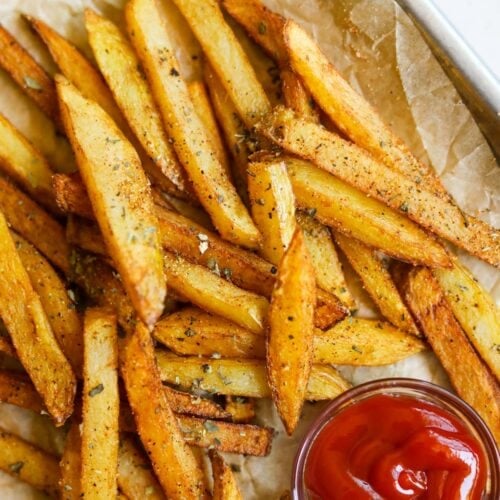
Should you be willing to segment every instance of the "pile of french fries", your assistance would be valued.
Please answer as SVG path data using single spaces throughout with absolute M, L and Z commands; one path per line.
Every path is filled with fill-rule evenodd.
M 332 66 L 301 26 L 270 11 L 256 0 L 173 0 L 162 8 L 180 11 L 200 46 L 191 63 L 203 68 L 198 79 L 185 80 L 166 18 L 154 0 L 129 0 L 124 11 L 125 31 L 90 9 L 84 13 L 94 64 L 52 28 L 35 18 L 26 19 L 47 47 L 60 71 L 53 78 L 0 26 L 0 64 L 67 138 L 76 158 L 78 172 L 60 172 L 4 117 L 0 114 L 0 316 L 3 323 L 0 350 L 19 368 L 0 371 L 0 400 L 34 412 L 47 412 L 55 426 L 69 425 L 63 457 L 54 456 L 8 432 L 0 430 L 0 469 L 47 493 L 65 498 L 241 498 L 235 472 L 220 452 L 262 456 L 270 452 L 274 430 L 254 424 L 256 398 L 272 398 L 288 435 L 297 428 L 304 401 L 331 400 L 351 386 L 333 365 L 372 366 L 390 364 L 431 348 L 444 366 L 457 393 L 484 418 L 496 438 L 500 440 L 500 317 L 493 301 L 447 247 L 447 241 L 498 268 L 500 264 L 500 231 L 461 211 L 431 168 L 421 163 Z M 353 267 L 383 319 L 366 319 L 355 316 L 356 303 L 344 278 L 343 265 Z M 213 473 L 213 489 L 207 486 L 202 449 L 208 451 Z

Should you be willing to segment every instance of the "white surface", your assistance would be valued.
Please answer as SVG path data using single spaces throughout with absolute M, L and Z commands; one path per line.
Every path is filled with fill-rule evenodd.
M 440 10 L 478 56 L 496 77 L 500 85 L 500 0 L 431 0 Z

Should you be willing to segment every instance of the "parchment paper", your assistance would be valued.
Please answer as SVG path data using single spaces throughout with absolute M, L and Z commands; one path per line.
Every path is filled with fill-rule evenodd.
M 432 163 L 462 208 L 498 227 L 500 223 L 500 174 L 493 156 L 479 130 L 454 88 L 405 14 L 389 0 L 266 0 L 266 4 L 277 11 L 296 20 L 313 34 L 326 54 L 354 87 L 376 106 L 384 118 L 423 161 Z M 19 17 L 20 13 L 31 14 L 45 21 L 80 47 L 90 56 L 82 20 L 84 7 L 92 7 L 120 23 L 123 0 L 1 0 L 0 5 L 0 19 L 51 73 L 56 70 L 48 54 Z M 287 438 L 273 408 L 267 400 L 259 404 L 259 421 L 278 429 L 271 455 L 265 459 L 227 456 L 229 462 L 242 466 L 238 476 L 246 499 L 275 499 L 289 487 L 291 464 L 300 438 L 324 404 L 306 405 L 301 425 L 293 438 Z M 11 82 L 7 76 L 0 73 L 0 111 L 13 121 L 50 159 L 55 168 L 72 162 L 71 156 L 49 122 Z M 426 352 L 391 366 L 379 368 L 339 368 L 354 385 L 375 378 L 391 376 L 408 376 L 432 381 L 447 386 L 448 380 L 439 363 L 431 352 Z M 46 417 L 36 416 L 5 404 L 0 406 L 0 424 L 51 451 L 61 450 L 63 431 L 54 431 Z M 500 275 L 493 268 L 469 256 L 463 256 L 464 261 L 482 283 L 493 295 L 497 305 L 500 301 Z M 0 474 L 0 497 L 5 500 L 15 499 L 44 498 L 40 494 L 4 474 Z M 176 26 L 174 37 L 190 38 L 186 25 L 178 17 L 170 21 Z M 365 316 L 376 314 L 370 301 L 360 291 L 359 298 L 362 304 L 359 314 Z M 196 74 L 198 68 L 183 64 L 183 75 L 189 79 Z M 198 50 L 191 38 L 190 51 Z M 180 59 L 187 60 L 186 54 L 179 53 Z

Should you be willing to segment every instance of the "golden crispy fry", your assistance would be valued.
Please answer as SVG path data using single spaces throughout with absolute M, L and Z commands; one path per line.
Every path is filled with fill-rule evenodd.
M 273 429 L 246 424 L 237 424 L 185 416 L 179 416 L 178 421 L 186 442 L 192 446 L 207 448 L 213 448 L 222 452 L 235 453 L 254 456 L 265 456 L 269 454 L 271 448 L 273 433 Z
M 175 156 L 174 151 L 163 129 L 161 116 L 142 74 L 139 68 L 139 61 L 128 41 L 115 25 L 88 8 L 85 13 L 86 26 L 89 36 L 89 40 L 100 69 L 108 84 L 122 112 L 126 117 L 130 126 L 144 149 L 153 160 L 162 173 L 168 178 L 183 192 L 187 189 L 184 173 Z
M 289 245 L 296 228 L 295 211 L 295 201 L 291 184 L 287 174 L 286 165 L 281 161 L 264 163 L 253 162 L 248 169 L 248 188 L 253 218 L 263 237 L 263 242 L 260 251 L 261 255 L 273 264 L 277 265 Z
M 27 376 L 18 372 L 6 370 L 0 370 L 0 401 L 11 404 L 40 413 L 45 409 L 42 399 Z
M 136 445 L 131 437 L 123 434 L 120 439 L 118 470 L 118 484 L 122 492 L 131 500 L 138 499 L 147 498 L 151 500 L 165 500 L 165 496 L 153 472 L 148 458 Z
M 89 252 L 108 258 L 108 252 L 99 229 L 95 223 L 82 219 L 77 219 L 76 216 L 71 216 L 67 218 L 66 233 L 66 237 L 67 241 L 70 245 L 79 247 Z
M 0 25 L 0 66 L 6 70 L 23 91 L 27 94 L 44 113 L 61 128 L 56 93 L 53 80 L 35 60 L 16 40 L 16 39 Z
M 63 454 L 59 464 L 60 469 L 59 488 L 60 498 L 63 500 L 77 500 L 81 499 L 81 444 L 80 425 L 78 421 L 74 419 L 71 424 L 65 442 Z
M 230 467 L 226 463 L 220 454 L 214 450 L 210 450 L 209 455 L 212 466 L 212 471 L 214 484 L 213 489 L 213 500 L 243 500 L 243 498 L 237 484 L 236 479 Z
M 293 433 L 298 423 L 306 392 L 313 359 L 313 339 L 314 331 L 313 318 L 316 299 L 314 271 L 301 229 L 297 228 L 288 247 L 281 260 L 276 283 L 272 294 L 268 317 L 268 330 L 266 354 L 267 374 L 274 402 L 288 435 Z
M 232 396 L 226 396 L 226 401 L 225 408 L 227 412 L 229 412 L 232 421 L 242 423 L 246 423 L 252 421 L 256 415 L 255 410 L 255 404 L 253 399 L 239 396 L 234 397 Z
M 451 269 L 434 269 L 434 275 L 440 284 L 454 314 L 462 328 L 477 351 L 500 382 L 500 313 L 490 296 L 475 279 L 469 271 L 456 260 Z
M 50 495 L 57 497 L 59 473 L 59 466 L 56 458 L 22 439 L 0 428 L 0 469 L 14 477 Z
M 239 288 L 213 273 L 205 267 L 193 264 L 182 258 L 166 252 L 164 256 L 165 270 L 170 284 L 172 288 L 195 304 L 213 313 L 218 314 L 256 333 L 263 333 L 264 319 L 267 312 L 268 302 L 265 298 Z M 200 238 L 200 246 L 207 243 L 206 239 Z
M 335 238 L 339 246 L 347 258 L 353 268 L 360 277 L 363 283 L 364 288 L 372 298 L 384 317 L 395 326 L 402 330 L 418 336 L 419 332 L 411 315 L 401 298 L 397 289 L 389 273 L 381 259 L 376 255 L 373 249 L 354 239 L 346 236 L 340 233 L 336 233 Z
M 166 289 L 166 283 L 163 271 L 158 233 L 149 186 L 136 153 L 108 115 L 96 104 L 86 99 L 66 80 L 59 76 L 57 83 L 64 123 L 76 153 L 81 175 L 85 184 L 106 244 L 123 279 L 125 287 L 138 313 L 146 324 L 153 325 L 162 312 Z
M 231 414 L 228 410 L 224 410 L 220 405 L 208 399 L 199 397 L 185 392 L 177 391 L 165 385 L 164 389 L 169 405 L 176 414 L 184 414 L 208 418 L 223 419 L 230 418 Z
M 39 202 L 51 210 L 56 210 L 56 206 L 53 193 L 51 181 L 52 171 L 47 161 L 32 145 L 4 116 L 0 114 L 0 169 L 4 171 L 7 175 L 11 177 Z
M 69 248 L 65 240 L 63 227 L 37 204 L 6 180 L 0 176 L 0 208 L 11 227 L 31 243 L 56 266 L 67 274 L 69 268 Z
M 76 380 L 70 365 L 61 350 L 51 328 L 39 297 L 33 289 L 28 275 L 16 250 L 15 244 L 10 234 L 5 218 L 0 213 L 0 315 L 9 333 L 20 360 L 41 396 L 56 425 L 62 425 L 72 412 L 76 386 Z
M 458 394 L 476 410 L 489 426 L 496 440 L 500 440 L 500 387 L 474 350 L 457 320 L 454 316 L 451 305 L 439 283 L 429 270 L 421 268 L 411 271 L 403 281 L 403 292 L 410 308 L 420 325 L 425 335 L 449 376 L 452 383 Z M 460 281 L 461 270 L 456 272 Z
M 286 161 L 295 196 L 299 206 L 307 210 L 316 210 L 315 216 L 323 223 L 359 240 L 396 258 L 413 263 L 420 263 L 434 267 L 446 266 L 450 264 L 449 258 L 443 248 L 420 228 L 410 220 L 376 200 L 368 197 L 360 191 L 307 162 L 287 157 Z
M 84 185 L 81 180 L 80 176 L 77 174 L 68 175 L 64 174 L 56 174 L 52 176 L 52 184 L 55 198 L 57 205 L 62 212 L 68 214 L 75 214 L 88 219 L 94 219 L 94 213 Z
M 32 287 L 39 297 L 47 318 L 62 351 L 71 364 L 76 374 L 80 377 L 82 366 L 83 349 L 82 326 L 74 301 L 70 297 L 65 285 L 59 276 L 46 260 L 34 247 L 17 234 L 11 233 L 13 240 L 22 263 L 29 276 Z
M 495 266 L 500 266 L 500 231 L 496 230 L 479 220 L 463 214 L 457 206 L 401 173 L 376 160 L 361 148 L 328 131 L 321 126 L 296 115 L 290 110 L 283 107 L 277 107 L 257 125 L 257 129 L 289 152 L 311 161 L 320 167 L 390 207 L 406 215 L 420 225 Z
M 210 215 L 215 227 L 226 239 L 250 248 L 258 248 L 260 236 L 243 204 L 239 198 L 223 167 L 217 159 L 216 153 L 190 99 L 187 87 L 179 72 L 179 65 L 174 55 L 174 51 L 156 6 L 153 0 L 133 0 L 127 4 L 126 15 L 128 30 L 133 44 L 139 54 L 163 117 L 164 124 L 174 142 L 174 147 L 179 158 L 187 172 L 201 203 Z
M 128 398 L 142 442 L 151 458 L 154 469 L 165 492 L 169 498 L 200 498 L 203 494 L 203 475 L 192 453 L 184 441 L 177 422 L 165 396 L 155 360 L 152 341 L 146 327 L 140 322 L 133 334 L 128 334 L 120 355 L 122 376 L 124 380 Z
M 319 115 L 314 100 L 304 86 L 299 76 L 287 67 L 280 72 L 281 77 L 284 100 L 285 105 L 292 110 L 298 115 L 315 122 L 319 122 Z
M 214 354 L 213 359 L 194 357 L 179 357 L 161 350 L 156 350 L 156 356 L 162 380 L 187 390 L 193 388 L 226 395 L 262 398 L 271 396 L 271 392 L 267 382 L 265 364 L 260 360 L 219 359 Z M 310 400 L 317 400 L 332 399 L 347 389 L 349 385 L 336 370 L 329 366 L 321 365 L 313 365 L 310 376 L 306 398 Z
M 117 368 L 118 362 L 117 329 L 115 315 L 106 309 L 90 308 L 85 312 L 84 331 L 84 359 L 82 433 L 82 467 L 81 486 L 83 498 L 113 498 L 117 492 L 116 474 L 118 463 L 118 449 L 119 431 L 118 427 L 119 407 L 118 378 Z
M 230 28 L 225 21 L 216 0 L 174 0 L 175 4 L 179 7 L 202 46 L 207 57 L 223 83 L 244 122 L 250 127 L 270 109 L 270 103 L 253 70 L 242 48 Z
M 303 232 L 305 241 L 315 272 L 315 276 L 317 285 L 324 290 L 338 297 L 345 306 L 352 310 L 357 307 L 352 296 L 347 287 L 342 267 L 332 240 L 332 236 L 330 230 L 304 211 L 296 211 L 296 218 Z

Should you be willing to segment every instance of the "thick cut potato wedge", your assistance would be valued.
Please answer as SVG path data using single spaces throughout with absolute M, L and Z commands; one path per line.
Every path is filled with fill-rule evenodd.
M 72 412 L 76 386 L 75 376 L 68 361 L 62 352 L 53 333 L 39 297 L 34 290 L 9 231 L 5 218 L 0 213 L 0 315 L 9 333 L 20 360 L 43 399 L 46 406 L 56 425 L 62 425 Z
M 287 433 L 291 435 L 297 426 L 304 401 L 313 358 L 313 341 L 314 329 L 313 318 L 316 299 L 314 271 L 301 229 L 297 228 L 288 247 L 279 264 L 277 280 L 272 294 L 268 316 L 268 330 L 266 354 L 267 375 L 273 398 Z
M 83 410 L 82 415 L 82 463 L 81 488 L 83 497 L 95 499 L 104 498 L 113 498 L 117 491 L 116 473 L 118 465 L 118 452 L 119 430 L 118 426 L 119 410 L 118 375 L 118 352 L 116 316 L 107 309 L 89 308 L 85 312 L 84 327 Z
M 258 130 L 288 151 L 312 162 L 316 165 L 413 220 L 427 229 L 491 264 L 500 267 L 500 231 L 494 229 L 478 219 L 463 214 L 457 206 L 432 191 L 427 190 L 422 184 L 411 179 L 397 170 L 393 170 L 356 145 L 349 142 L 319 125 L 298 116 L 291 110 L 278 106 L 256 126 Z
M 476 410 L 489 426 L 497 442 L 500 440 L 500 388 L 497 382 L 475 352 L 455 316 L 445 293 L 431 271 L 422 268 L 418 268 L 410 271 L 407 277 L 403 279 L 402 287 L 404 296 L 412 312 L 419 323 L 428 341 L 450 377 L 451 382 L 458 394 Z M 462 270 L 457 271 L 460 277 Z
M 209 455 L 212 467 L 213 483 L 214 481 L 213 490 L 213 494 L 212 496 L 213 500 L 243 500 L 243 497 L 240 491 L 235 477 L 230 467 L 226 463 L 221 455 L 214 450 L 210 450 Z
M 420 263 L 433 267 L 450 266 L 450 260 L 444 249 L 430 236 L 410 220 L 376 200 L 367 196 L 355 188 L 307 162 L 287 157 L 286 161 L 295 196 L 299 206 L 307 210 L 315 210 L 315 217 L 323 223 L 359 240 L 396 258 L 413 263 Z
M 51 181 L 52 171 L 47 161 L 32 145 L 4 116 L 0 114 L 0 170 L 12 178 L 40 203 L 53 211 L 56 210 L 56 206 Z
M 57 97 L 53 80 L 26 50 L 18 43 L 14 37 L 0 25 L 0 67 L 7 71 L 14 80 L 19 86 L 52 121 L 61 129 L 61 125 L 58 108 Z
M 57 205 L 62 212 L 66 214 L 75 214 L 88 219 L 95 219 L 94 213 L 84 185 L 79 175 L 75 175 L 55 174 L 52 178 L 52 182 L 54 194 Z
M 0 208 L 11 227 L 37 248 L 43 254 L 47 257 L 49 261 L 65 273 L 69 271 L 69 247 L 65 241 L 64 230 L 60 223 L 50 215 L 41 207 L 4 178 L 0 177 Z
M 27 376 L 18 372 L 6 370 L 0 370 L 0 401 L 6 403 L 14 405 L 40 413 L 45 409 L 42 399 Z
M 255 401 L 251 398 L 247 398 L 239 396 L 225 396 L 225 408 L 230 414 L 231 419 L 233 422 L 246 423 L 250 422 L 254 419 L 256 414 L 255 407 Z
M 208 418 L 221 419 L 226 419 L 232 416 L 230 412 L 223 409 L 220 405 L 209 399 L 196 396 L 192 394 L 175 390 L 167 386 L 164 386 L 164 390 L 169 404 L 175 414 L 182 414 Z
M 264 329 L 264 322 L 268 307 L 268 302 L 265 298 L 239 288 L 213 273 L 205 267 L 193 264 L 182 258 L 166 252 L 164 256 L 165 270 L 172 288 L 193 303 L 212 313 L 218 314 L 256 333 L 262 333 Z M 201 239 L 200 244 L 206 243 L 206 240 Z
M 203 498 L 203 474 L 190 450 L 184 440 L 175 417 L 168 403 L 163 389 L 155 359 L 152 341 L 147 328 L 139 322 L 133 335 L 127 334 L 120 356 L 122 376 L 124 380 L 128 398 L 142 442 L 150 457 L 159 480 L 167 496 L 174 499 Z
M 232 31 L 224 19 L 216 0 L 174 0 L 175 4 L 179 7 L 199 41 L 208 59 L 221 80 L 244 122 L 250 127 L 270 109 L 270 103 L 246 55 Z
M 291 184 L 287 173 L 286 166 L 281 160 L 274 163 L 264 163 L 254 162 L 248 169 L 248 188 L 253 218 L 263 237 L 262 245 L 260 252 L 265 259 L 276 265 L 280 262 L 281 258 L 291 241 L 296 228 L 295 211 L 295 201 Z
M 149 460 L 134 442 L 132 437 L 124 434 L 120 438 L 118 469 L 118 485 L 127 498 L 132 500 L 146 498 L 149 500 L 165 500 L 165 496 L 151 468 Z
M 29 277 L 32 287 L 39 297 L 47 318 L 62 351 L 71 364 L 77 376 L 81 375 L 83 352 L 82 325 L 81 320 L 76 310 L 76 305 L 69 295 L 65 285 L 59 276 L 41 254 L 30 244 L 18 235 L 12 232 L 11 234 L 20 258 Z
M 303 232 L 305 241 L 315 272 L 316 284 L 322 289 L 338 297 L 345 306 L 352 310 L 356 308 L 355 301 L 347 287 L 342 267 L 332 240 L 332 236 L 329 229 L 319 222 L 314 217 L 303 211 L 296 211 L 296 218 Z M 310 209 L 309 214 L 315 211 Z
M 62 456 L 59 465 L 60 469 L 59 488 L 59 492 L 61 500 L 76 500 L 81 499 L 81 445 L 80 424 L 77 419 L 73 419 L 67 435 Z
M 96 104 L 84 98 L 73 85 L 60 76 L 57 83 L 64 123 L 77 156 L 80 171 L 107 246 L 122 277 L 126 289 L 141 319 L 148 325 L 153 325 L 163 310 L 163 303 L 166 293 L 166 282 L 163 270 L 157 223 L 154 214 L 149 185 L 136 152 L 106 113 Z
M 29 484 L 35 488 L 57 498 L 59 473 L 59 466 L 56 457 L 53 456 L 20 438 L 1 429 L 0 430 L 0 469 L 18 479 Z
M 418 336 L 419 332 L 391 277 L 389 272 L 382 261 L 375 253 L 373 249 L 354 239 L 346 236 L 340 233 L 336 233 L 335 237 L 336 241 L 353 268 L 361 279 L 363 286 L 378 307 L 383 316 L 395 326 L 402 330 Z
M 466 268 L 456 261 L 451 269 L 437 269 L 433 271 L 435 276 L 442 288 L 453 312 L 472 344 L 495 376 L 500 382 L 500 312 L 489 295 Z
M 190 99 L 188 89 L 179 72 L 179 65 L 165 27 L 153 0 L 133 0 L 127 4 L 126 12 L 127 26 L 133 44 L 138 53 L 143 64 L 155 97 L 160 109 L 166 129 L 173 140 L 175 150 L 190 179 L 202 205 L 210 215 L 215 227 L 226 239 L 250 248 L 257 248 L 260 242 L 260 236 L 249 215 L 223 167 L 218 160 L 216 152 Z
M 186 390 L 192 389 L 200 389 L 220 394 L 260 398 L 271 396 L 271 391 L 267 382 L 265 364 L 260 360 L 218 359 L 214 355 L 213 359 L 194 357 L 179 357 L 162 350 L 157 350 L 156 355 L 158 366 L 162 380 Z M 306 395 L 307 400 L 319 400 L 332 399 L 347 389 L 349 385 L 336 370 L 329 366 L 313 365 Z

